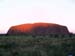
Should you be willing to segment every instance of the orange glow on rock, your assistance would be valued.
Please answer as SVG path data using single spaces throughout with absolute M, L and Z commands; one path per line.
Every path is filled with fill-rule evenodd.
M 13 30 L 17 30 L 21 32 L 25 32 L 23 31 L 28 32 L 33 28 L 41 26 L 44 27 L 52 26 L 56 26 L 58 24 L 46 23 L 36 23 L 32 24 L 27 24 L 19 25 L 15 26 Z
M 13 26 L 9 29 L 8 34 L 13 34 L 24 33 L 35 34 L 39 33 L 38 34 L 45 34 L 48 33 L 46 34 L 50 33 L 55 34 L 56 33 L 65 34 L 69 33 L 69 32 L 66 27 L 61 25 L 50 23 L 34 23 L 32 24 L 23 24 L 21 25 Z M 42 33 L 42 32 L 43 32 L 44 33 Z

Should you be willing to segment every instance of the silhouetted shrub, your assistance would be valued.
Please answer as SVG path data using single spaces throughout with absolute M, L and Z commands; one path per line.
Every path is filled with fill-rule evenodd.
M 69 37 L 72 37 L 73 35 L 73 33 L 71 33 L 70 32 Z
M 57 34 L 54 35 L 55 39 L 56 38 L 60 36 Z
M 11 48 L 15 48 L 17 46 L 15 42 L 7 42 L 5 43 L 0 45 L 0 48 L 8 49 Z

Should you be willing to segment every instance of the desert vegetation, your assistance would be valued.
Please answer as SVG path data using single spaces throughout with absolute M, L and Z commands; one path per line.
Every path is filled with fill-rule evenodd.
M 69 53 L 72 53 L 73 56 L 75 55 L 75 36 L 73 33 L 72 36 L 68 35 L 60 35 L 54 34 L 56 35 L 51 34 L 49 35 L 42 36 L 40 35 L 36 36 L 32 35 L 0 35 L 0 56 L 68 56 Z

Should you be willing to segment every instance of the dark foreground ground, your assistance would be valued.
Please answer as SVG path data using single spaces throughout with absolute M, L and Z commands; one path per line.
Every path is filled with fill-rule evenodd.
M 0 56 L 69 56 L 70 55 L 75 56 L 75 36 L 67 36 L 69 35 L 61 36 L 62 35 L 58 36 L 57 35 L 55 36 L 47 36 L 49 35 L 45 36 L 34 36 L 28 35 L 30 36 L 20 35 L 13 35 L 7 36 L 9 35 L 5 36 L 0 36 Z

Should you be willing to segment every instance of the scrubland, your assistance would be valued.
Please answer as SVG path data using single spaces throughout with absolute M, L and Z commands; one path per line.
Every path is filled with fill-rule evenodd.
M 0 36 L 0 56 L 68 56 L 69 53 L 72 53 L 73 56 L 75 56 L 75 35 L 69 36 L 71 35 L 53 35 L 39 36 L 25 35 L 4 35 Z

